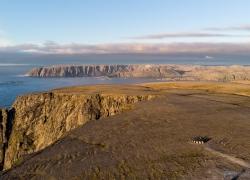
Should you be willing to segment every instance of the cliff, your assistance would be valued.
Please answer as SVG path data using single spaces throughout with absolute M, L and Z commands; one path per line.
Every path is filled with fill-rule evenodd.
M 0 149 L 0 168 L 4 167 L 3 166 L 4 157 L 5 151 L 6 141 L 7 143 L 6 137 L 6 133 L 7 117 L 7 111 L 3 109 L 0 109 L 0 146 L 1 144 Z
M 18 97 L 13 105 L 14 117 L 11 118 L 6 111 L 2 110 L 2 114 L 0 118 L 2 125 L 0 130 L 2 135 L 0 140 L 2 145 L 0 150 L 1 154 L 1 160 L 3 166 L 3 159 L 4 161 L 4 169 L 8 169 L 19 162 L 26 155 L 40 150 L 50 145 L 66 134 L 67 132 L 80 126 L 91 120 L 97 120 L 101 118 L 114 115 L 132 107 L 131 105 L 140 101 L 149 100 L 155 96 L 151 94 L 130 92 L 130 94 L 122 93 L 116 93 L 119 89 L 118 85 L 116 90 L 112 90 L 114 93 L 110 94 L 105 90 L 106 86 L 101 87 L 93 87 L 93 90 L 97 89 L 98 93 L 86 88 L 74 88 L 59 90 L 43 93 L 34 94 Z M 9 121 L 13 121 L 13 126 L 11 132 L 10 137 L 6 139 L 6 127 Z
M 46 93 L 23 97 L 18 99 L 15 105 L 17 109 L 16 119 L 18 123 L 14 123 L 15 132 L 11 136 L 12 140 L 18 134 L 23 137 L 17 137 L 18 141 L 9 143 L 11 147 L 9 151 L 10 159 L 19 158 L 13 163 L 18 165 L 11 169 L 0 173 L 0 180 L 19 179 L 58 179 L 62 180 L 75 179 L 186 179 L 236 179 L 240 174 L 240 179 L 250 179 L 250 171 L 244 166 L 242 167 L 233 161 L 223 156 L 236 157 L 247 164 L 250 164 L 250 120 L 250 96 L 249 85 L 241 85 L 237 83 L 191 82 L 171 83 L 160 83 L 148 84 L 141 88 L 137 86 L 123 86 L 122 90 L 117 86 L 110 86 L 76 87 L 52 91 L 52 94 Z M 108 115 L 110 111 L 114 112 L 118 107 L 127 109 L 133 103 L 158 93 L 161 97 L 138 103 L 131 110 L 98 120 L 93 120 L 80 127 L 68 132 L 54 143 L 38 152 L 26 156 L 22 159 L 21 153 L 26 153 L 39 149 L 38 143 L 45 145 L 48 138 L 48 143 L 57 138 L 58 133 L 66 131 L 66 127 L 70 128 L 79 121 L 83 122 L 83 119 L 97 119 L 101 113 Z M 206 144 L 201 145 L 190 143 L 193 138 L 199 136 L 206 136 L 212 139 Z M 215 154 L 207 150 L 207 146 L 218 151 Z M 17 153 L 11 152 L 16 149 Z
M 250 80 L 250 67 L 246 66 L 209 66 L 187 65 L 159 65 L 149 64 L 147 65 L 58 65 L 47 67 L 43 67 L 35 68 L 30 71 L 25 75 L 35 77 L 93 77 L 106 76 L 110 77 L 133 78 L 161 78 L 169 80 L 177 80 L 208 81 L 229 81 Z
M 4 160 L 5 152 L 7 148 L 8 142 L 12 128 L 12 124 L 14 117 L 14 109 L 6 110 L 8 109 L 0 109 L 0 169 L 2 169 L 4 165 Z

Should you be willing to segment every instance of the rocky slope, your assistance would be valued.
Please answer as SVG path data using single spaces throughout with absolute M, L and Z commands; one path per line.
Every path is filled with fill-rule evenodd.
M 35 68 L 30 71 L 25 75 L 35 77 L 87 77 L 85 76 L 94 77 L 104 76 L 113 77 L 122 77 L 129 78 L 127 77 L 146 78 L 164 78 L 170 80 L 201 80 L 219 81 L 250 80 L 250 67 L 246 66 L 209 66 L 187 65 L 156 65 L 151 64 L 147 65 L 58 65 L 47 67 L 43 67 Z
M 50 145 L 62 137 L 69 131 L 82 125 L 91 120 L 97 120 L 103 117 L 111 116 L 130 108 L 132 104 L 145 100 L 148 100 L 154 97 L 154 95 L 145 93 L 135 93 L 131 92 L 130 94 L 122 93 L 116 93 L 119 89 L 118 85 L 112 94 L 105 91 L 105 86 L 101 87 L 93 87 L 98 91 L 96 92 L 89 90 L 75 88 L 75 92 L 72 87 L 70 90 L 59 90 L 43 93 L 34 94 L 18 97 L 12 107 L 11 113 L 5 110 L 1 110 L 0 119 L 1 124 L 0 129 L 1 137 L 0 142 L 1 146 L 0 153 L 0 161 L 4 167 L 4 169 L 8 169 L 22 160 L 25 155 L 41 150 Z M 14 122 L 12 128 L 6 128 L 10 122 Z M 9 136 L 10 129 L 11 131 Z

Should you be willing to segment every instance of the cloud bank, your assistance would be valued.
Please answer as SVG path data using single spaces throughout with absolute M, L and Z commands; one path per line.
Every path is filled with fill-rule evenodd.
M 148 34 L 148 35 L 133 37 L 129 39 L 148 40 L 153 39 L 160 40 L 158 39 L 177 38 L 234 38 L 250 37 L 250 35 L 246 34 L 238 34 L 235 32 L 232 33 L 232 31 L 250 31 L 250 24 L 247 24 L 243 25 L 236 26 L 220 27 L 212 27 L 206 28 L 191 32 L 170 32 L 154 34 Z
M 160 43 L 152 44 L 140 43 L 136 43 L 104 44 L 91 45 L 77 44 L 59 44 L 51 42 L 40 45 L 32 44 L 25 44 L 13 46 L 1 47 L 0 52 L 9 52 L 14 53 L 18 52 L 27 53 L 53 54 L 123 54 L 130 53 L 153 54 L 160 54 L 183 53 L 234 53 L 238 54 L 245 53 L 250 54 L 250 43 Z
M 250 35 L 238 35 L 234 34 L 220 33 L 216 33 L 198 32 L 189 32 L 185 33 L 186 32 L 182 33 L 168 33 L 154 34 L 142 36 L 134 37 L 131 38 L 134 39 L 157 39 L 174 38 L 204 38 L 221 37 L 250 37 Z
M 250 31 L 250 24 L 246 25 L 235 26 L 221 27 L 214 27 L 206 28 L 203 30 L 216 31 Z
M 213 27 L 191 32 L 180 32 L 168 33 L 154 34 L 130 38 L 131 42 L 127 43 L 123 43 L 97 44 L 93 45 L 85 44 L 74 43 L 68 44 L 59 44 L 52 41 L 48 41 L 43 44 L 27 44 L 11 45 L 9 40 L 5 38 L 4 33 L 0 33 L 0 52 L 18 53 L 55 54 L 123 54 L 130 53 L 153 54 L 160 54 L 183 53 L 215 53 L 222 54 L 229 53 L 240 54 L 245 53 L 250 55 L 250 41 L 247 41 L 246 37 L 250 38 L 250 34 L 244 33 L 230 32 L 235 30 L 240 31 L 246 31 L 250 30 L 250 25 L 240 25 L 242 26 L 220 27 Z M 191 38 L 191 42 L 185 42 L 185 40 L 180 42 L 176 41 L 172 41 L 172 43 L 161 43 L 160 39 L 171 38 L 175 39 L 182 38 Z M 145 41 L 139 41 L 142 40 L 153 40 L 151 39 L 159 40 L 158 43 L 145 43 Z M 230 37 L 231 38 L 236 38 L 237 41 L 231 41 Z M 207 38 L 204 43 L 203 38 Z M 133 40 L 138 41 L 134 44 Z M 222 42 L 217 40 L 223 40 Z

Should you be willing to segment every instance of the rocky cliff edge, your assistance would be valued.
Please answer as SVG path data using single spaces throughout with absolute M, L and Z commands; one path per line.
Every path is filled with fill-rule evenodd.
M 55 90 L 50 92 L 33 94 L 18 97 L 13 105 L 11 110 L 0 110 L 0 162 L 1 168 L 8 169 L 20 162 L 25 155 L 41 150 L 50 145 L 66 134 L 67 132 L 80 126 L 91 120 L 98 120 L 103 117 L 111 116 L 131 108 L 133 104 L 142 101 L 151 99 L 156 96 L 153 91 L 149 92 L 147 88 L 132 86 L 131 85 L 128 91 L 128 86 L 112 86 L 112 87 L 103 85 L 104 86 L 75 87 Z

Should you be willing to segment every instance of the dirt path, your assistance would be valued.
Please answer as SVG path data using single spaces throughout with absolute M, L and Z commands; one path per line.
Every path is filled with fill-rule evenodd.
M 208 146 L 210 145 L 206 145 L 204 146 L 206 150 L 214 154 L 215 155 L 219 156 L 228 160 L 232 162 L 233 163 L 237 164 L 245 168 L 246 168 L 250 169 L 250 163 L 247 162 L 241 159 L 234 157 L 230 155 L 225 154 L 215 150 L 210 147 Z

